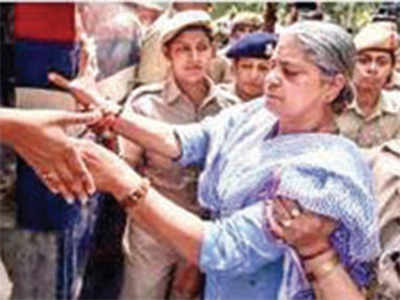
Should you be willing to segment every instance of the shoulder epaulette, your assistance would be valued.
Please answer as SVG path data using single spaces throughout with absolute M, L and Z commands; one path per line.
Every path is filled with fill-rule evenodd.
M 140 86 L 134 89 L 130 94 L 127 102 L 131 102 L 136 100 L 145 95 L 158 93 L 163 90 L 164 84 L 162 83 L 151 83 L 153 84 L 148 84 Z

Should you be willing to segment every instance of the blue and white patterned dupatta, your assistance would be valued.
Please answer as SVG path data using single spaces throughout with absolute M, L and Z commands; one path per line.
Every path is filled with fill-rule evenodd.
M 333 246 L 338 253 L 341 262 L 357 285 L 361 287 L 366 286 L 373 277 L 372 263 L 379 252 L 379 246 L 376 204 L 374 196 L 371 171 L 363 160 L 356 146 L 351 142 L 345 139 L 327 134 L 298 134 L 296 139 L 293 135 L 284 135 L 275 137 L 271 142 L 269 152 L 275 152 L 279 158 L 280 167 L 275 169 L 266 183 L 260 197 L 273 199 L 277 196 L 297 200 L 302 207 L 312 211 L 332 218 L 339 221 L 339 225 L 330 238 Z M 310 300 L 315 298 L 312 288 L 306 277 L 298 257 L 292 249 L 288 248 L 285 254 L 283 280 L 278 300 Z M 266 228 L 268 236 L 271 233 Z

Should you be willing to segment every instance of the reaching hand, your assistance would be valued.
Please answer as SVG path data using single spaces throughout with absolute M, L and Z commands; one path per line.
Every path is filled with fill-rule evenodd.
M 78 77 L 77 79 L 70 81 L 64 77 L 56 73 L 53 72 L 48 75 L 49 80 L 59 87 L 64 89 L 70 92 L 78 102 L 81 105 L 86 108 L 97 108 L 107 104 L 107 102 L 103 99 L 99 92 L 98 92 L 94 78 L 86 76 L 84 77 Z
M 97 89 L 93 76 L 85 76 L 79 77 L 72 81 L 71 81 L 56 73 L 50 73 L 49 78 L 54 84 L 70 92 L 81 106 L 83 106 L 85 110 L 99 109 L 103 114 L 103 118 L 96 123 L 92 128 L 95 133 L 101 133 L 106 131 L 111 128 L 115 121 L 115 117 L 120 111 L 121 107 L 114 102 L 105 100 L 100 94 Z
M 142 183 L 142 178 L 126 163 L 114 153 L 101 146 L 90 141 L 82 140 L 74 140 L 74 144 L 81 154 L 86 164 L 94 179 L 97 189 L 102 191 L 111 193 L 118 199 L 128 194 Z
M 78 151 L 74 149 L 73 144 L 65 133 L 64 129 L 69 126 L 81 124 L 90 124 L 96 122 L 101 116 L 101 112 L 83 113 L 77 113 L 61 111 L 51 111 L 47 110 L 31 111 L 16 110 L 13 131 L 9 142 L 20 155 L 33 167 L 36 172 L 53 193 L 60 193 L 67 201 L 72 202 L 75 198 L 79 198 L 85 202 L 89 195 L 95 192 L 95 187 L 93 179 L 91 175 L 88 171 Z

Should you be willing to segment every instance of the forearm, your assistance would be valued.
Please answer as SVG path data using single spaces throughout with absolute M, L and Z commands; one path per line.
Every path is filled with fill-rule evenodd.
M 365 300 L 365 295 L 359 290 L 350 277 L 344 268 L 340 265 L 331 275 L 321 279 L 314 284 L 318 300 L 335 300 L 339 299 L 354 300 Z
M 154 189 L 150 188 L 145 200 L 136 206 L 127 210 L 128 215 L 134 218 L 139 225 L 145 228 L 150 228 L 158 236 L 169 243 L 173 247 L 188 261 L 197 265 L 199 260 L 200 251 L 203 239 L 204 231 L 204 225 L 202 220 L 197 216 L 183 209 L 164 197 Z M 119 196 L 115 195 L 117 199 L 121 200 L 122 190 L 124 189 L 120 189 Z
M 132 113 L 128 120 L 124 115 L 117 119 L 113 127 L 114 131 L 144 148 L 146 150 L 151 150 L 169 158 L 175 158 L 180 156 L 181 152 L 181 148 L 179 143 L 176 139 L 171 126 L 165 123 L 144 117 L 138 114 Z
M 318 300 L 335 300 L 339 299 L 354 300 L 361 300 L 366 298 L 354 282 L 343 266 L 337 261 L 336 263 L 332 263 L 332 258 L 336 257 L 334 252 L 323 254 L 312 261 L 305 262 L 306 273 L 313 273 L 314 279 L 312 282 L 313 287 Z

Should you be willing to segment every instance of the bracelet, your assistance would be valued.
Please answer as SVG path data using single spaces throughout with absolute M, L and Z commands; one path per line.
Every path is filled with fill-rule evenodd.
M 124 106 L 120 105 L 119 106 L 119 107 L 117 111 L 114 115 L 115 119 L 116 118 L 120 117 L 124 110 Z
M 329 247 L 327 247 L 323 249 L 316 252 L 312 254 L 306 255 L 302 255 L 300 256 L 302 260 L 311 260 L 331 251 L 331 248 Z
M 314 263 L 314 265 L 310 271 L 306 273 L 306 276 L 309 281 L 316 281 L 328 276 L 330 274 L 340 265 L 340 261 L 338 255 L 334 254 L 328 258 L 328 259 L 321 263 L 318 262 Z
M 150 180 L 147 178 L 143 178 L 142 182 L 139 184 L 138 188 L 137 188 L 131 192 L 120 201 L 120 204 L 123 208 L 128 209 L 133 208 L 137 206 L 143 202 L 145 200 L 149 190 L 150 186 Z

